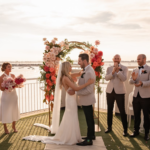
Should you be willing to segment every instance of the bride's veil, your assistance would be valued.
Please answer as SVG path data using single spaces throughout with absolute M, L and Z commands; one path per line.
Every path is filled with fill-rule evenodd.
M 60 82 L 62 67 L 62 62 L 59 67 L 58 76 L 57 74 L 56 84 L 54 98 L 54 105 L 52 117 L 52 120 L 51 133 L 54 134 L 57 132 L 59 126 L 60 116 L 61 99 L 61 91 L 62 91 L 60 86 Z

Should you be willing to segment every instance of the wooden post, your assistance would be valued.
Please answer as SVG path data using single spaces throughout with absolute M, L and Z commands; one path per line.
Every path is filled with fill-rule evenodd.
M 49 128 L 51 124 L 50 123 L 51 116 L 50 111 L 50 102 L 48 103 L 49 107 Z
M 99 92 L 98 94 L 98 128 L 99 126 Z M 99 80 L 98 82 L 98 90 L 99 88 Z
M 98 108 L 97 106 L 98 110 L 98 117 L 94 118 L 97 119 L 98 123 L 96 124 L 95 125 L 95 132 L 100 132 L 102 130 L 100 130 L 99 117 L 99 92 L 98 95 Z M 98 83 L 98 89 L 99 87 L 99 81 Z

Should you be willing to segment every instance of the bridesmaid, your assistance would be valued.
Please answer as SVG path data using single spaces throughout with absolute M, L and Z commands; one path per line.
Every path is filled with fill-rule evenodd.
M 15 132 L 19 132 L 16 129 L 15 125 L 16 121 L 20 119 L 20 114 L 18 106 L 18 98 L 15 87 L 14 90 L 10 92 L 6 90 L 4 89 L 6 88 L 1 87 L 2 81 L 3 83 L 3 78 L 6 77 L 10 77 L 15 78 L 15 75 L 11 74 L 10 74 L 12 67 L 10 63 L 3 63 L 1 68 L 2 72 L 4 72 L 0 77 L 0 88 L 2 92 L 2 96 L 0 102 L 0 120 L 3 124 L 4 126 L 4 130 L 6 134 L 9 134 L 9 132 L 7 128 L 7 123 L 12 123 L 12 128 L 14 131 Z

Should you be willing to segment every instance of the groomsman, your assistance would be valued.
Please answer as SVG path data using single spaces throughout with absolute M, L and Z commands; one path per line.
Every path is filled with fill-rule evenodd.
M 132 135 L 129 136 L 131 137 L 135 137 L 139 135 L 140 124 L 141 120 L 141 108 L 143 111 L 144 117 L 144 121 L 145 135 L 144 139 L 147 141 L 149 138 L 148 133 L 149 135 L 149 129 L 150 123 L 149 118 L 150 100 L 150 68 L 146 63 L 146 56 L 143 54 L 139 54 L 137 58 L 138 68 L 133 70 L 131 77 L 129 81 L 130 84 L 134 84 L 135 86 L 133 98 L 133 102 L 134 120 L 134 131 Z
M 116 54 L 113 59 L 114 65 L 107 68 L 107 72 L 105 77 L 106 81 L 110 81 L 109 82 L 107 86 L 106 92 L 107 100 L 107 112 L 108 110 L 107 119 L 107 123 L 108 127 L 105 133 L 109 133 L 112 129 L 112 124 L 113 112 L 114 104 L 115 100 L 116 100 L 121 116 L 121 118 L 124 130 L 123 135 L 123 136 L 127 136 L 127 116 L 125 110 L 125 104 L 124 106 L 125 100 L 125 95 L 126 91 L 124 82 L 127 80 L 128 68 L 119 63 L 122 61 L 120 55 Z

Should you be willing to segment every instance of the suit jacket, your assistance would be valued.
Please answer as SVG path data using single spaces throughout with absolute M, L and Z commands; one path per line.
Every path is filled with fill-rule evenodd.
M 120 64 L 120 66 L 118 67 L 120 67 L 122 71 L 119 71 L 117 74 L 115 71 L 114 75 L 112 75 L 113 67 L 113 66 L 108 67 L 107 70 L 105 78 L 107 82 L 108 80 L 109 82 L 107 85 L 106 91 L 107 93 L 111 93 L 113 90 L 114 88 L 115 93 L 118 94 L 125 94 L 126 92 L 125 84 L 124 83 L 127 79 L 128 72 L 128 68 Z
M 135 85 L 134 91 L 134 95 L 132 96 L 137 97 L 138 91 L 140 95 L 142 98 L 150 98 L 150 67 L 147 65 L 145 65 L 145 66 L 142 70 L 145 72 L 141 73 L 141 75 L 139 74 L 139 70 L 138 68 L 134 69 L 133 68 L 133 72 L 138 73 L 138 76 L 136 81 L 133 80 L 131 75 L 131 78 L 130 76 L 129 83 L 132 84 L 136 84 L 140 82 L 138 81 L 142 81 L 143 83 L 143 85 L 139 87 L 136 87 Z
M 79 104 L 85 106 L 93 105 L 96 102 L 95 97 L 94 86 L 95 88 L 95 81 L 94 83 L 86 87 L 85 88 L 78 91 L 76 93 L 79 98 Z M 86 83 L 90 78 L 95 80 L 96 82 L 96 78 L 94 69 L 89 65 L 85 70 L 83 77 L 82 76 L 79 78 L 78 85 L 82 85 Z

